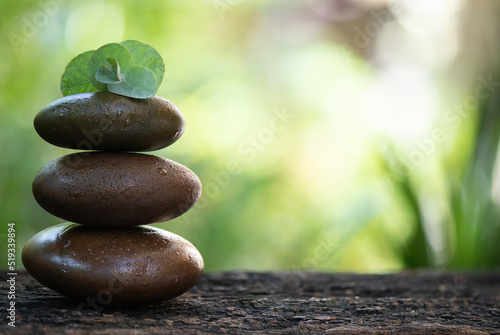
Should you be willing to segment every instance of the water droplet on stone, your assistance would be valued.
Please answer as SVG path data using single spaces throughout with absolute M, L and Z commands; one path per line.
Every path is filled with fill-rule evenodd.
M 163 168 L 157 168 L 158 172 L 162 175 L 166 175 L 169 173 Z

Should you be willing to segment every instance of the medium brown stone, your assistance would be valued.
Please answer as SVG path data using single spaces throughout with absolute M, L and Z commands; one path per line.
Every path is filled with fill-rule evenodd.
M 197 176 L 188 168 L 176 162 L 155 156 L 135 153 L 103 152 L 88 152 L 62 156 L 47 163 L 37 174 L 32 185 L 34 197 L 41 206 L 50 213 L 67 221 L 91 225 L 110 226 L 128 226 L 154 223 L 170 220 L 184 213 L 194 205 L 201 195 L 201 183 Z
M 175 234 L 158 228 L 143 226 L 120 228 L 94 227 L 69 223 L 65 223 L 50 227 L 33 236 L 26 244 L 22 253 L 23 264 L 29 273 L 42 284 L 65 295 L 82 301 L 87 310 L 91 301 L 101 306 L 149 304 L 170 299 L 182 294 L 194 286 L 202 276 L 204 267 L 203 260 L 199 252 L 190 242 Z
M 170 145 L 179 139 L 185 130 L 185 119 L 181 112 L 173 103 L 158 96 L 146 99 L 135 99 L 107 92 L 99 92 L 95 93 L 82 93 L 61 98 L 44 107 L 36 116 L 34 120 L 34 126 L 38 134 L 46 141 L 57 146 L 85 150 L 136 151 L 148 151 L 157 150 Z

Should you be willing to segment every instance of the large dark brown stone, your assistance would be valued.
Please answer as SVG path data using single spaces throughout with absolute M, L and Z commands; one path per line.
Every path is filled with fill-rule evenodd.
M 68 221 L 90 225 L 111 226 L 128 226 L 154 223 L 170 220 L 184 213 L 194 205 L 201 195 L 201 183 L 197 176 L 188 168 L 176 162 L 155 156 L 135 153 L 103 152 L 88 152 L 62 156 L 47 163 L 37 174 L 32 185 L 34 197 L 43 208 L 54 215 Z
M 64 97 L 53 102 L 42 109 L 36 116 L 34 120 L 34 126 L 38 134 L 46 141 L 57 146 L 85 150 L 136 151 L 148 151 L 157 150 L 170 145 L 179 139 L 185 130 L 185 119 L 181 112 L 173 103 L 158 96 L 146 99 L 135 99 L 107 92 L 98 92 L 96 93 L 85 93 Z
M 103 305 L 127 305 L 148 304 L 170 299 L 182 294 L 194 286 L 202 276 L 204 266 L 202 257 L 198 251 L 191 243 L 179 236 L 161 229 L 143 226 L 122 228 L 118 229 L 114 228 L 92 227 L 76 224 L 64 223 L 46 229 L 33 236 L 25 245 L 22 254 L 22 261 L 28 272 L 42 284 L 65 295 L 82 301 L 82 307 L 94 302 Z

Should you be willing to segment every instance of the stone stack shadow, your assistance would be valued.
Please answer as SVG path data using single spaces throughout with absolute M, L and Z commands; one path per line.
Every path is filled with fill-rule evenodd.
M 145 225 L 170 220 L 183 214 L 193 206 L 201 195 L 201 181 L 190 169 L 174 161 L 138 152 L 157 150 L 171 145 L 181 137 L 185 128 L 185 118 L 172 102 L 156 96 L 146 99 L 133 99 L 107 92 L 77 94 L 59 99 L 44 107 L 35 117 L 34 124 L 37 133 L 45 140 L 53 145 L 82 151 L 57 158 L 44 165 L 34 179 L 32 187 L 35 199 L 46 211 L 69 222 L 50 227 L 33 236 L 25 245 L 22 254 L 23 263 L 27 271 L 42 284 L 67 296 L 81 301 L 79 307 L 101 309 L 106 306 L 132 306 L 154 303 L 170 299 L 182 294 L 195 285 L 202 275 L 204 266 L 200 253 L 190 242 L 168 231 Z

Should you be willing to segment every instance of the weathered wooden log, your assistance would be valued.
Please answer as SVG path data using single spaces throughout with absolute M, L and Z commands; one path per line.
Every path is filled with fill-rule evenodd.
M 2 299 L 4 307 L 8 307 L 9 301 L 15 301 L 15 328 L 8 325 L 7 310 L 2 308 L 4 315 L 0 319 L 0 334 L 216 334 L 220 333 L 243 334 L 466 334 L 500 334 L 500 273 L 443 273 L 422 271 L 383 275 L 332 274 L 320 273 L 255 273 L 241 272 L 207 273 L 191 291 L 173 300 L 142 308 L 112 309 L 106 307 L 107 296 L 89 297 L 90 301 L 74 301 L 42 286 L 25 272 L 19 271 L 15 279 L 15 300 L 8 300 L 6 290 Z M 2 283 L 7 280 L 7 273 L 2 272 Z

